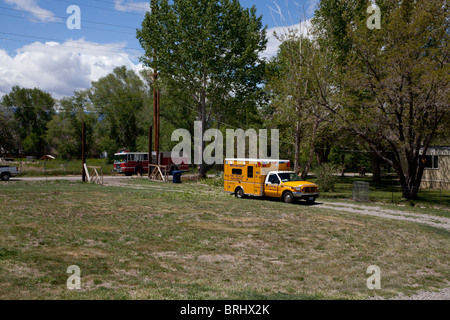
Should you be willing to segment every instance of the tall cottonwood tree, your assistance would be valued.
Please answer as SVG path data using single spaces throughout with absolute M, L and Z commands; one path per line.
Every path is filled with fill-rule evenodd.
M 142 123 L 141 119 L 150 114 L 149 105 L 150 98 L 145 84 L 137 73 L 122 66 L 114 69 L 112 73 L 94 82 L 88 93 L 89 98 L 92 102 L 93 108 L 99 115 L 100 120 L 97 126 L 98 145 L 111 156 L 120 149 L 125 149 L 129 151 L 137 151 L 138 137 L 148 134 L 148 123 Z
M 271 61 L 267 68 L 267 82 L 266 89 L 270 96 L 272 112 L 272 117 L 281 117 L 281 121 L 290 125 L 284 127 L 291 131 L 295 139 L 294 170 L 298 175 L 301 169 L 300 162 L 300 155 L 302 146 L 306 139 L 313 151 L 316 136 L 320 122 L 320 117 L 317 111 L 313 96 L 314 92 L 309 63 L 313 60 L 316 53 L 316 49 L 311 41 L 303 37 L 297 38 L 295 30 L 291 30 L 288 35 L 279 36 L 279 40 L 282 41 L 277 55 Z M 312 161 L 311 155 L 308 162 L 303 171 L 303 179 L 307 173 Z
M 321 127 L 326 125 L 330 131 L 330 112 L 323 105 L 329 105 L 333 94 L 332 85 L 332 70 L 328 67 L 329 62 L 328 47 L 320 47 L 320 43 L 312 36 L 306 37 L 298 34 L 298 30 L 294 29 L 279 37 L 282 42 L 277 55 L 271 62 L 268 68 L 268 82 L 266 87 L 271 95 L 271 107 L 275 109 L 274 114 L 285 118 L 290 127 L 294 128 L 295 144 L 295 172 L 301 173 L 300 154 L 302 149 L 309 150 L 306 162 L 302 169 L 301 177 L 305 180 L 314 159 L 315 149 Z
M 185 99 L 187 104 L 193 103 L 197 111 L 197 120 L 202 122 L 202 134 L 211 126 L 214 120 L 223 121 L 225 116 L 235 112 L 237 107 L 242 112 L 242 107 L 255 100 L 261 88 L 259 87 L 264 71 L 264 62 L 258 54 L 266 48 L 266 28 L 262 27 L 261 17 L 257 17 L 255 6 L 249 9 L 243 8 L 237 0 L 152 0 L 152 12 L 146 14 L 141 30 L 137 30 L 137 36 L 146 54 L 140 59 L 146 66 L 158 71 L 167 91 Z M 203 162 L 200 166 L 200 176 L 206 176 L 207 167 Z M 206 145 L 202 140 L 202 151 Z M 253 103 L 254 111 L 257 104 Z
M 14 86 L 9 94 L 3 96 L 1 105 L 11 108 L 13 111 L 12 119 L 13 123 L 13 127 L 20 139 L 22 148 L 28 155 L 41 156 L 50 151 L 46 143 L 46 136 L 47 124 L 55 113 L 55 108 L 56 102 L 53 98 L 50 93 L 45 92 L 37 88 L 31 89 Z
M 2 107 L 0 104 L 0 156 L 9 155 L 14 155 L 19 153 L 20 145 L 20 140 L 15 129 L 14 131 L 13 113 L 12 109 L 8 107 Z
M 356 21 L 348 31 L 352 46 L 348 56 L 342 88 L 345 94 L 339 114 L 344 125 L 358 135 L 383 162 L 394 168 L 400 179 L 404 197 L 408 199 L 416 199 L 420 187 L 425 164 L 425 154 L 436 135 L 449 123 L 444 123 L 444 119 L 448 119 L 450 108 L 449 26 L 448 3 L 444 0 L 407 0 L 401 1 L 388 0 L 380 2 L 383 16 L 381 30 L 369 30 L 363 21 Z
M 58 111 L 47 125 L 47 130 L 46 135 L 48 143 L 55 148 L 58 157 L 65 159 L 80 159 L 82 152 L 82 124 L 85 123 L 87 135 L 87 152 L 90 156 L 94 156 L 95 145 L 94 136 L 94 130 L 98 120 L 97 114 L 92 112 L 93 110 L 92 104 L 88 96 L 90 90 L 75 91 L 73 96 L 64 98 L 59 101 L 59 106 Z

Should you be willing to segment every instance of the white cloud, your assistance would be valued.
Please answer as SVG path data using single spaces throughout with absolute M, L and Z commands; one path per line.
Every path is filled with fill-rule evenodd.
M 42 43 L 38 42 L 25 46 L 17 50 L 15 55 L 11 56 L 5 51 L 0 49 L 0 96 L 8 93 L 14 85 L 29 88 L 36 87 L 51 93 L 56 98 L 72 95 L 74 90 L 90 88 L 91 82 L 107 75 L 116 67 L 123 65 L 138 72 L 143 69 L 143 65 L 133 63 L 131 54 L 124 52 L 124 44 L 98 44 L 81 40 L 68 40 L 63 43 L 53 42 Z M 139 54 L 136 52 L 133 56 Z
M 42 8 L 37 4 L 36 0 L 5 0 L 6 4 L 14 5 L 16 9 L 25 11 L 31 13 L 37 20 L 45 22 L 52 22 L 59 21 L 62 19 L 57 18 L 54 14 L 54 13 L 48 10 Z
M 134 0 L 124 2 L 123 0 L 115 0 L 114 2 L 114 6 L 116 10 L 123 12 L 141 12 L 146 13 L 144 12 L 150 11 L 150 2 L 148 1 L 140 2 L 132 1 Z
M 307 21 L 290 26 L 282 27 L 276 27 L 267 29 L 267 33 L 268 41 L 266 50 L 261 54 L 261 56 L 269 59 L 277 55 L 278 50 L 281 43 L 274 34 L 274 32 L 278 35 L 276 36 L 283 38 L 283 36 L 287 36 L 291 33 L 295 33 L 299 35 L 301 33 L 305 37 L 310 37 L 309 31 L 311 27 L 311 20 L 307 20 Z

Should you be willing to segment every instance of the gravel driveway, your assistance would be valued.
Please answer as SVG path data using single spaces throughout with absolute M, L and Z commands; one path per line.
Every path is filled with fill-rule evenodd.
M 328 202 L 322 204 L 318 204 L 317 207 L 327 209 L 334 210 L 373 216 L 396 220 L 408 221 L 418 223 L 429 225 L 435 227 L 442 228 L 446 230 L 450 230 L 450 218 L 421 214 L 413 213 L 402 211 L 398 211 L 389 209 L 385 209 L 375 206 L 366 206 L 362 204 L 353 204 L 333 202 L 334 203 Z
M 316 207 L 333 210 L 373 216 L 397 220 L 408 221 L 428 225 L 435 227 L 441 228 L 446 230 L 450 230 L 450 219 L 448 218 L 422 214 L 413 213 L 382 208 L 375 206 L 366 206 L 362 204 L 354 204 L 331 202 L 320 204 Z M 422 291 L 414 295 L 408 297 L 403 294 L 400 294 L 396 297 L 392 298 L 388 300 L 450 300 L 450 281 L 445 288 L 435 292 L 428 292 Z M 378 297 L 371 300 L 386 300 L 382 297 Z

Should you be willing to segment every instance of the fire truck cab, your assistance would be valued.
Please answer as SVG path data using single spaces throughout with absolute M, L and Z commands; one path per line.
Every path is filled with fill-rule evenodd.
M 238 198 L 243 198 L 245 195 L 259 197 L 269 197 L 278 198 L 287 203 L 292 203 L 297 199 L 301 199 L 306 200 L 308 204 L 313 204 L 319 195 L 319 188 L 316 184 L 302 180 L 294 172 L 290 171 L 290 160 L 240 159 L 226 159 L 224 166 L 224 187 L 225 191 L 235 195 Z

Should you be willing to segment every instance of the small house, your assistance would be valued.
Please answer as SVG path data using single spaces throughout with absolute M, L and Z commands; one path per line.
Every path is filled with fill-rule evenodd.
M 422 181 L 421 188 L 428 189 L 439 189 L 450 190 L 450 146 L 448 147 L 430 147 L 427 152 L 426 155 L 425 169 L 423 175 Z

